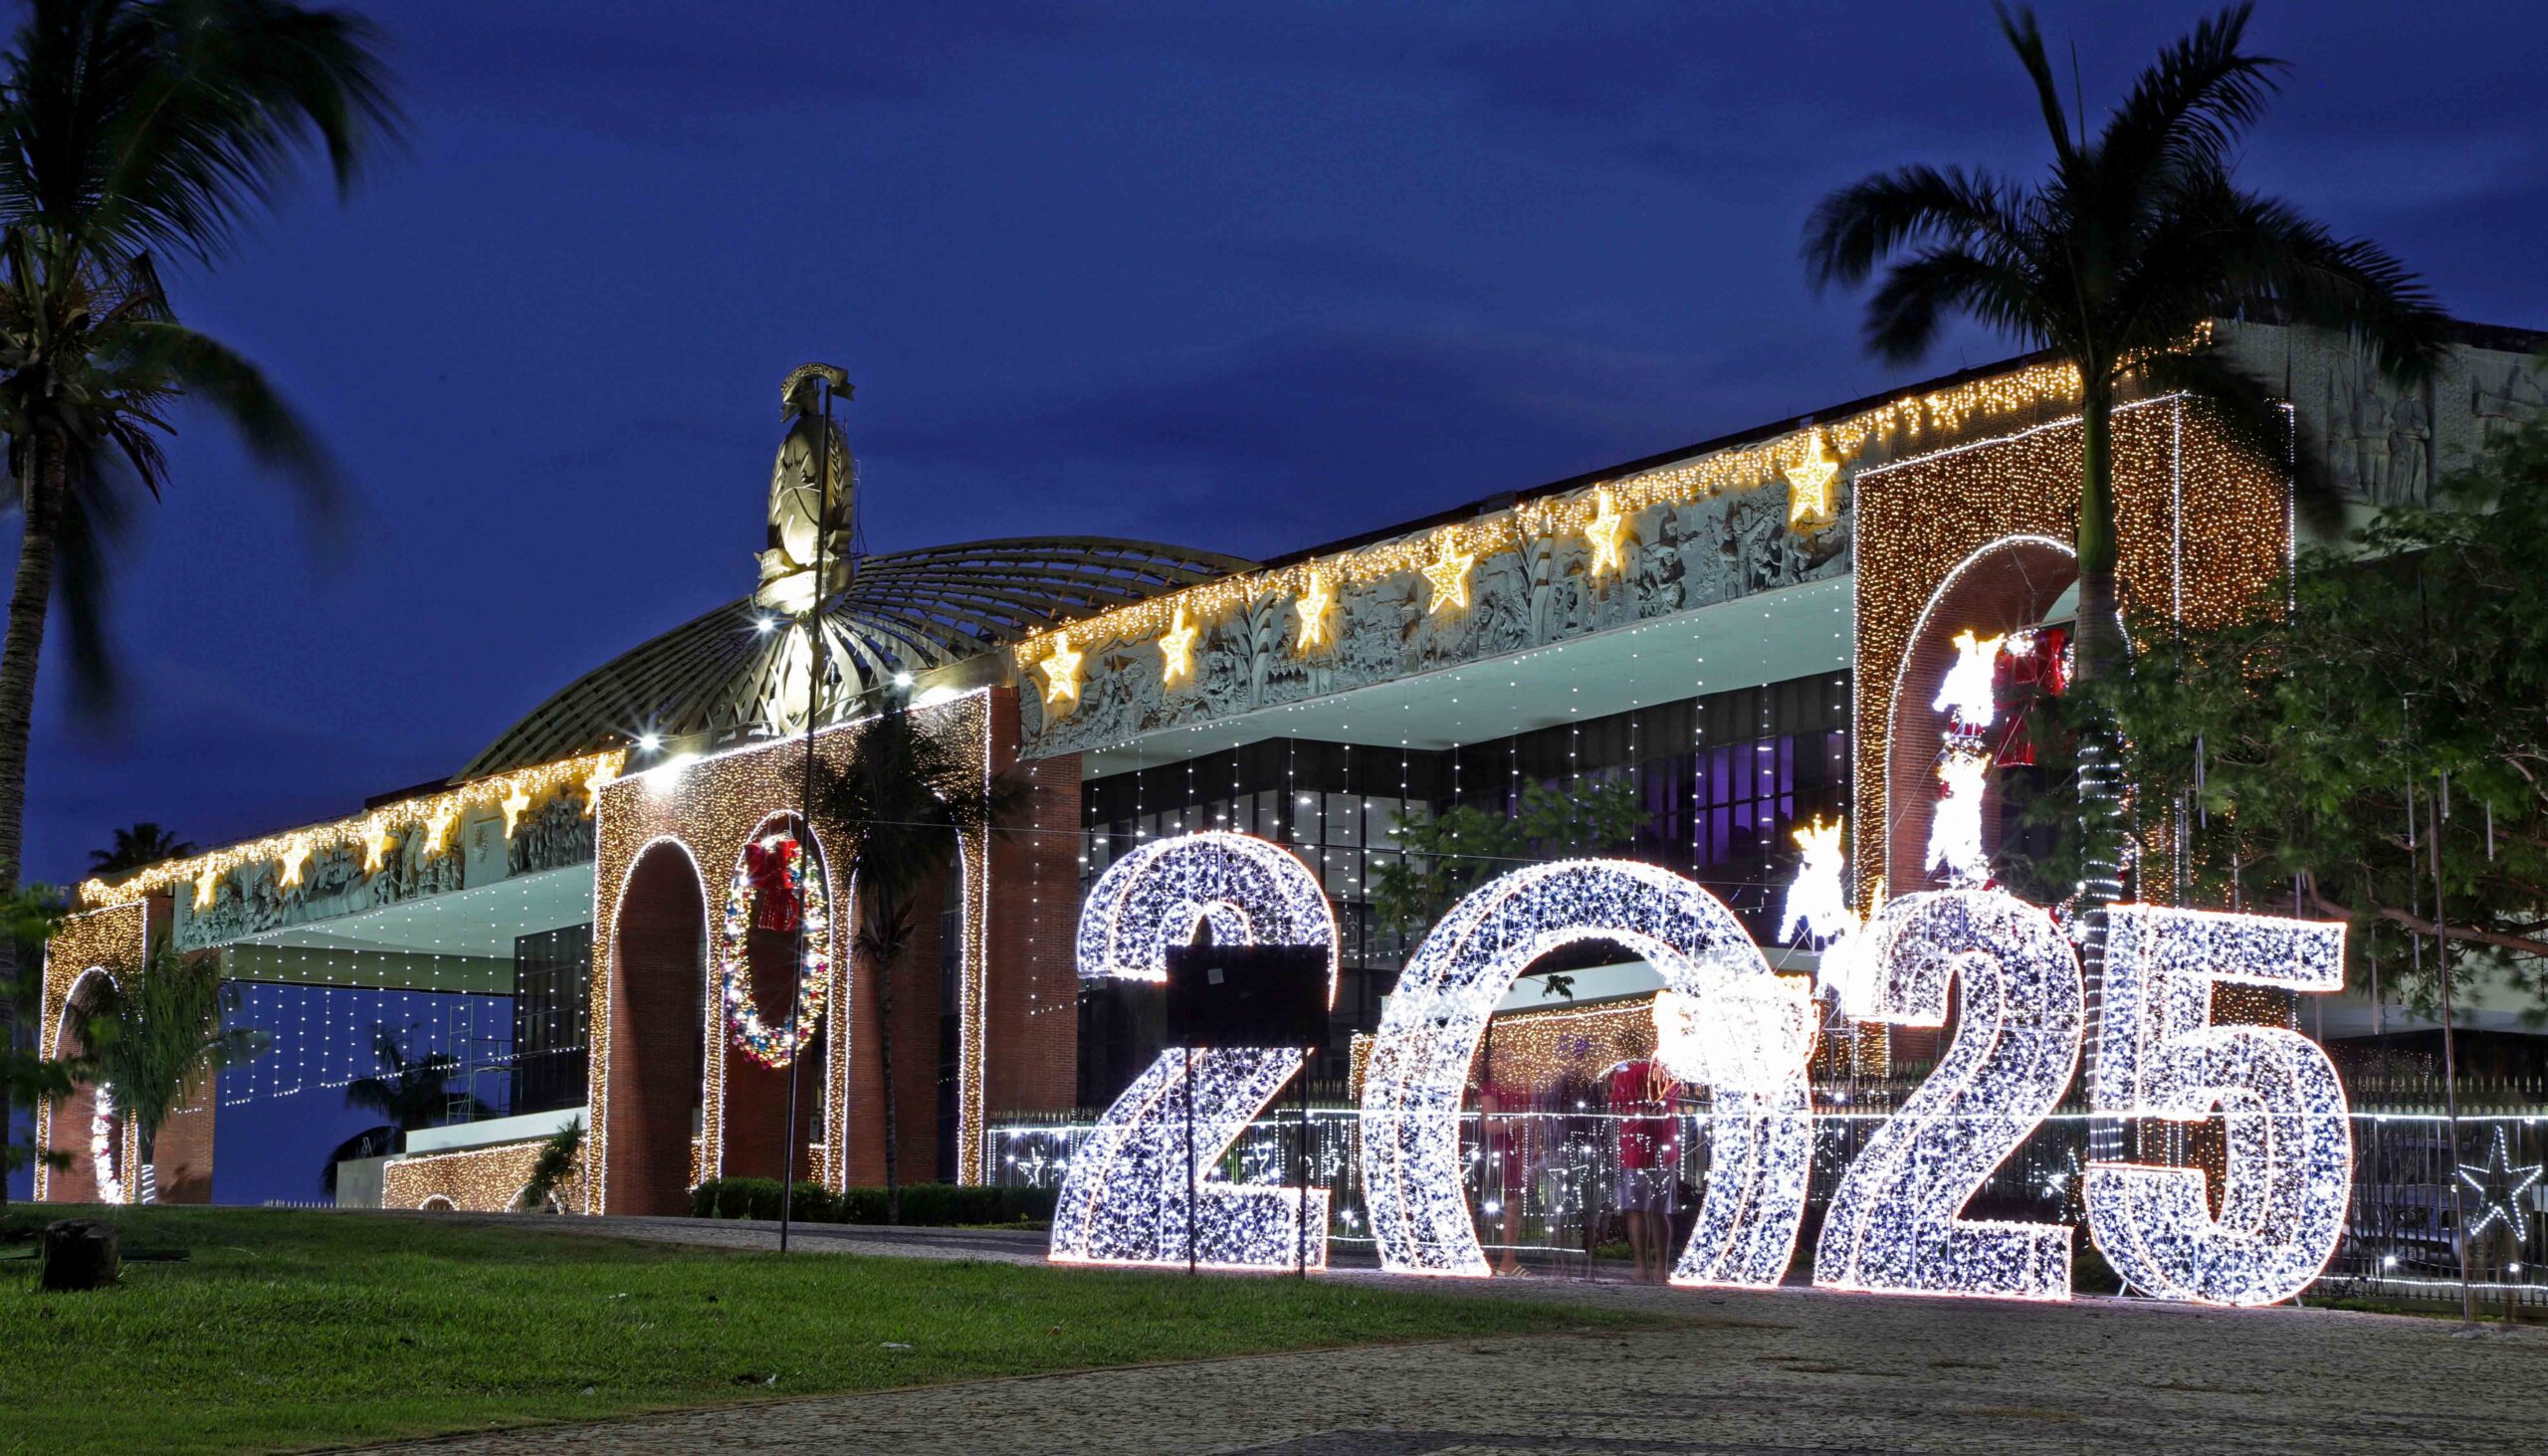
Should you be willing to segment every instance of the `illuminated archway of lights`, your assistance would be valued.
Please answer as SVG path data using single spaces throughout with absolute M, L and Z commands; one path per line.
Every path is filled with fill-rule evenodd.
M 1662 1038 L 1687 1074 L 1709 1084 L 1714 1095 L 1712 1167 L 1697 1224 L 1671 1275 L 1674 1284 L 1775 1286 L 1792 1256 L 1809 1168 L 1811 1126 L 1805 1067 L 1813 1030 L 1808 987 L 1800 979 L 1776 977 L 1731 911 L 1695 883 L 1664 869 L 1626 861 L 1586 860 L 1531 866 L 1480 886 L 1440 920 L 1407 963 L 1372 1044 L 1360 1119 L 1366 1195 L 1383 1270 L 1408 1274 L 1479 1277 L 1489 1274 L 1462 1188 L 1459 1132 L 1465 1081 L 1493 1009 L 1529 964 L 1562 945 L 1596 938 L 1620 942 L 1648 960 L 1672 990 L 1696 1003 L 1667 1010 Z
M 2321 1273 L 2343 1233 L 2350 1196 L 2353 1152 L 2347 1100 L 2327 1053 L 2295 1031 L 2277 1027 L 2211 1025 L 2212 987 L 2221 982 L 2324 993 L 2342 988 L 2344 925 L 2125 904 L 2110 909 L 2104 1011 L 2090 1092 L 2095 1109 L 2128 1118 L 2195 1121 L 2220 1108 L 2228 1137 L 2220 1218 L 2207 1205 L 2207 1173 L 2199 1168 L 2093 1160 L 2086 1171 L 2085 1196 L 2093 1241 L 2133 1288 L 2161 1298 L 2230 1305 L 2272 1304 L 2297 1294 Z
M 1059 1192 L 1048 1257 L 1054 1262 L 1275 1269 L 1326 1266 L 1328 1189 L 1228 1183 L 1221 1173 L 1222 1155 L 1303 1064 L 1302 1048 L 1168 1048 L 1109 1109 L 1068 1165 Z M 1076 943 L 1082 979 L 1165 980 L 1168 949 L 1190 943 L 1199 925 L 1209 922 L 1215 943 L 1303 944 L 1326 950 L 1330 1004 L 1336 988 L 1337 933 L 1330 906 L 1315 876 L 1297 857 L 1266 841 L 1218 830 L 1155 841 L 1115 862 L 1088 895 Z
M 113 1089 L 111 1084 L 101 1082 L 95 1088 L 90 1140 L 90 1152 L 98 1200 L 109 1206 L 125 1202 L 123 1186 L 116 1167 Z
M 1957 1032 L 1936 1069 L 1899 1111 L 1878 1126 L 1831 1195 L 1816 1254 L 1814 1282 L 1821 1287 L 1868 1292 L 1970 1295 L 2049 1300 L 2069 1298 L 2072 1228 L 2066 1224 L 1965 1220 L 1957 1216 L 1981 1185 L 2054 1108 L 2077 1063 L 2082 1041 L 2083 993 L 2078 959 L 2047 914 L 2000 891 L 1953 890 L 1908 894 L 1884 905 L 1861 934 L 1856 951 L 1857 1018 L 1931 1028 L 1945 1024 L 1951 982 L 1962 983 Z

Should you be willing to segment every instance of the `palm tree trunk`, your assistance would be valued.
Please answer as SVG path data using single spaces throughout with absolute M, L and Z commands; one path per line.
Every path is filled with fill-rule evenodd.
M 885 1182 L 886 1223 L 899 1225 L 898 1139 L 899 1135 L 892 1048 L 893 1003 L 892 978 L 897 947 L 890 946 L 877 959 L 876 969 L 879 1001 L 879 1051 L 882 1074 L 883 1166 Z
M 2082 934 L 2080 949 L 2085 1014 L 2090 1031 L 2081 1062 L 2082 1083 L 2093 1086 L 2108 930 L 2108 908 L 2123 898 L 2123 776 L 2119 738 L 2098 688 L 2126 671 L 2128 646 L 2119 614 L 2117 591 L 2118 548 L 2113 486 L 2112 385 L 2083 360 L 2082 479 L 2076 533 L 2079 573 L 2073 688 L 2084 710 L 2078 724 L 2078 770 Z M 2090 1158 L 2103 1161 L 2122 1158 L 2124 1126 L 2118 1119 L 2091 1118 L 2088 1131 Z
M 41 430 L 28 441 L 27 480 L 21 483 L 23 534 L 0 654 L 0 894 L 17 888 L 22 867 L 24 799 L 33 703 L 56 563 L 56 528 L 65 486 L 61 453 Z M 19 971 L 15 939 L 0 936 L 0 991 L 11 986 Z M 8 1142 L 14 1131 L 14 1100 L 0 1087 L 0 1144 Z M 19 1031 L 12 997 L 5 1043 L 0 1041 L 0 1053 L 15 1054 Z M 0 1176 L 0 1206 L 7 1201 L 6 1179 Z

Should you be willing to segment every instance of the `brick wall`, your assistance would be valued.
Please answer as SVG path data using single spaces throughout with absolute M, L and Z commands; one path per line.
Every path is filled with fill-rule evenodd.
M 701 964 L 707 922 L 696 873 L 680 850 L 663 845 L 646 851 L 631 871 L 608 956 L 612 990 L 606 1078 L 613 1127 L 607 1148 L 606 1195 L 608 1212 L 636 1214 L 687 1212 L 693 1123 L 699 1104 L 702 1039 Z
M 1016 831 L 994 842 L 987 946 L 985 1111 L 991 1114 L 1068 1110 L 1077 1093 L 1077 986 L 1073 947 L 1078 914 L 1081 840 L 1080 759 L 1075 753 L 1023 763 L 1000 760 L 1029 785 L 1027 806 Z M 993 741 L 1003 753 L 1016 741 L 1014 692 L 993 696 Z

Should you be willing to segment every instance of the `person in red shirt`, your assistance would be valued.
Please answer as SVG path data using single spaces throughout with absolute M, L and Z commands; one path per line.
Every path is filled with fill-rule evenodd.
M 1618 1178 L 1614 1197 L 1626 1229 L 1638 1283 L 1660 1283 L 1667 1281 L 1672 1256 L 1671 1231 L 1679 1174 L 1678 1120 L 1672 1109 L 1680 1090 L 1676 1081 L 1651 1057 L 1640 1057 L 1614 1066 L 1607 1079 L 1608 1105 L 1616 1129 Z

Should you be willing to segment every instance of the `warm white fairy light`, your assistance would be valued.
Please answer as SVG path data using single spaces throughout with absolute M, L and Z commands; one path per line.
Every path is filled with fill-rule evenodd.
M 1815 1255 L 1815 1284 L 1840 1290 L 2060 1300 L 2069 1298 L 2072 1229 L 2068 1224 L 1967 1220 L 1958 1215 L 1977 1190 L 2055 1106 L 2077 1063 L 2082 1040 L 2083 1000 L 2078 959 L 2048 915 L 2000 891 L 1953 890 L 1905 895 L 1882 907 L 1858 937 L 1859 1019 L 1934 1028 L 1947 1021 L 1951 983 L 1958 988 L 1958 1029 L 1936 1069 L 1898 1112 L 1877 1127 L 1832 1193 Z
M 1630 523 L 1629 518 L 1618 511 L 1611 492 L 1605 485 L 1595 489 L 1595 515 L 1584 525 L 1584 532 L 1592 550 L 1589 570 L 1595 575 L 1623 568 L 1623 539 Z
M 1162 678 L 1163 686 L 1190 682 L 1192 675 L 1192 651 L 1199 633 L 1180 611 L 1170 630 L 1163 635 L 1158 645 L 1163 655 Z
M 1169 1048 L 1112 1105 L 1069 1163 L 1059 1192 L 1048 1253 L 1053 1262 L 1213 1267 L 1227 1269 L 1325 1268 L 1329 1190 L 1230 1182 L 1223 1173 L 1223 1154 L 1303 1065 L 1304 1049 L 1289 1048 Z M 1209 831 L 1148 843 L 1117 861 L 1101 877 L 1084 904 L 1077 941 L 1080 978 L 1164 981 L 1168 950 L 1190 943 L 1207 921 L 1215 944 L 1313 945 L 1326 951 L 1330 1000 L 1335 992 L 1338 943 L 1332 910 L 1313 872 L 1293 854 L 1264 840 L 1224 831 Z
M 1660 867 L 1611 859 L 1535 865 L 1506 875 L 1472 892 L 1440 919 L 1406 964 L 1370 1048 L 1362 1102 L 1361 1134 L 1366 1196 L 1383 1270 L 1410 1274 L 1479 1277 L 1489 1274 L 1462 1189 L 1459 1130 L 1467 1076 L 1494 1008 L 1532 961 L 1563 945 L 1594 938 L 1623 943 L 1653 966 L 1669 988 L 1699 1003 L 1676 1016 L 1676 1054 L 1692 1057 L 1713 1080 L 1715 1152 L 1699 1220 L 1671 1276 L 1679 1284 L 1775 1286 L 1792 1255 L 1809 1167 L 1811 1129 L 1804 1062 L 1811 1044 L 1805 985 L 1776 978 L 1732 913 L 1695 883 Z
M 1087 894 L 1077 933 L 1077 962 L 1080 979 L 1166 980 L 1168 950 L 1192 943 L 1198 925 L 1209 920 L 1216 943 L 1335 946 L 1333 910 L 1313 873 L 1292 853 L 1263 839 L 1225 831 L 1205 831 L 1147 843 L 1115 861 Z
M 2279 1027 L 2210 1024 L 2215 984 L 2270 986 L 2303 993 L 2342 989 L 2345 925 L 2140 905 L 2110 908 L 2099 1043 L 2090 1086 L 2093 1109 L 2116 1117 L 2191 1122 L 2222 1112 L 2228 1145 L 2219 1219 L 2210 1214 L 2203 1168 L 2092 1160 L 2085 1175 L 2085 1194 L 2092 1238 L 2112 1266 L 2134 1289 L 2160 1298 L 2232 1305 L 2271 1304 L 2294 1296 L 2319 1275 L 2343 1234 L 2350 1199 L 2353 1153 L 2347 1099 L 2325 1051 L 2295 1031 Z
M 1465 608 L 1469 602 L 1469 576 L 1478 554 L 1459 550 L 1452 533 L 1444 532 L 1437 540 L 1438 556 L 1417 568 L 1430 587 L 1430 600 L 1427 607 L 1428 614 L 1438 614 L 1454 608 Z
M 1784 468 L 1782 472 L 1791 487 L 1790 524 L 1828 518 L 1832 513 L 1831 488 L 1840 471 L 1840 462 L 1832 457 L 1822 434 L 1817 430 L 1809 436 L 1804 455 L 1796 462 Z
M 1328 576 L 1312 574 L 1294 606 L 1300 622 L 1296 646 L 1302 653 L 1331 644 L 1331 627 L 1329 619 L 1335 600 L 1333 583 Z
M 1079 699 L 1081 666 L 1084 654 L 1073 648 L 1067 635 L 1056 635 L 1050 652 L 1037 669 L 1046 679 L 1044 701 L 1047 706 L 1066 702 L 1076 708 Z

